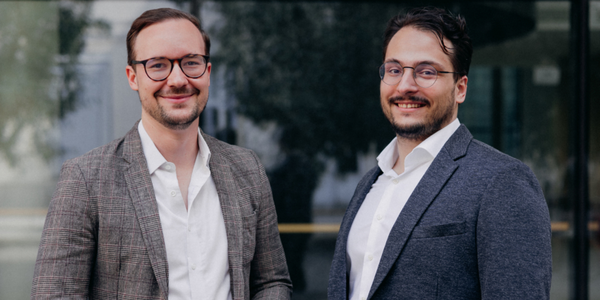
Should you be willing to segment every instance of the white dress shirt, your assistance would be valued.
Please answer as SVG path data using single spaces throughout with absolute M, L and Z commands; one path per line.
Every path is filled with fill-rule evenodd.
M 196 158 L 188 190 L 188 209 L 186 210 L 178 183 L 175 166 L 173 163 L 166 161 L 149 136 L 140 121 L 138 129 L 149 170 L 158 206 L 158 210 L 165 243 L 168 263 L 169 285 L 169 299 L 204 299 L 209 300 L 220 299 L 224 300 L 232 298 L 230 290 L 230 278 L 228 261 L 227 236 L 222 212 L 216 188 L 209 169 L 210 151 L 198 128 L 198 137 L 199 151 Z
M 399 215 L 413 191 L 445 143 L 461 124 L 456 118 L 452 123 L 432 135 L 417 146 L 407 156 L 404 163 L 405 169 L 402 174 L 396 174 L 393 168 L 398 158 L 397 138 L 393 139 L 377 158 L 379 166 L 383 173 L 374 183 L 357 213 L 350 230 L 347 243 L 347 262 L 350 284 L 350 300 L 363 300 L 367 298 L 377 270 L 389 234 Z

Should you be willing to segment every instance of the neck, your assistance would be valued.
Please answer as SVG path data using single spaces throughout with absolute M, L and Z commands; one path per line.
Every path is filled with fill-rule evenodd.
M 175 130 L 166 127 L 150 117 L 141 116 L 144 128 L 159 151 L 167 161 L 175 163 L 176 166 L 181 163 L 194 165 L 193 164 L 199 150 L 198 143 L 198 118 L 187 128 Z

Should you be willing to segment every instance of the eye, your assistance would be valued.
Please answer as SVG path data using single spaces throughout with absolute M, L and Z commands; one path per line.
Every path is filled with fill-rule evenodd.
M 421 65 L 417 67 L 415 71 L 416 72 L 418 76 L 425 77 L 432 77 L 436 76 L 437 72 L 436 69 L 431 66 L 427 65 L 423 66 Z
M 160 70 L 168 68 L 168 64 L 163 60 L 151 60 L 147 62 L 146 67 L 148 69 L 156 70 Z
M 193 67 L 195 66 L 199 66 L 200 64 L 200 62 L 196 60 L 187 60 L 182 62 L 182 64 L 185 66 Z
M 387 66 L 386 69 L 386 74 L 393 76 L 395 76 L 402 75 L 402 71 L 403 71 L 401 67 L 396 65 L 391 65 L 393 66 Z

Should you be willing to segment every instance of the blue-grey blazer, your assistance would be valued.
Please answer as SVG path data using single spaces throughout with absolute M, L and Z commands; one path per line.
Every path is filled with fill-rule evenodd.
M 474 139 L 466 127 L 462 124 L 443 147 L 415 189 L 396 221 L 387 240 L 368 298 L 379 299 L 549 299 L 551 276 L 551 230 L 548 207 L 536 177 L 526 165 Z M 377 166 L 367 173 L 359 183 L 348 207 L 340 228 L 329 278 L 328 300 L 347 299 L 349 290 L 348 273 L 349 268 L 346 256 L 348 234 L 355 216 L 372 185 L 382 172 Z

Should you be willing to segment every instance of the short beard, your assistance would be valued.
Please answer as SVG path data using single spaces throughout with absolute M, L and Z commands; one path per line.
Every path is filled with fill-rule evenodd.
M 405 126 L 401 127 L 395 124 L 391 124 L 394 131 L 398 136 L 408 140 L 417 141 L 422 141 L 426 139 L 433 134 L 441 129 L 442 124 L 447 121 L 450 117 L 446 116 L 444 118 L 435 120 L 433 123 L 423 124 L 418 124 Z
M 192 111 L 189 116 L 185 119 L 181 120 L 176 120 L 167 114 L 164 110 L 162 106 L 158 106 L 158 113 L 162 116 L 158 120 L 162 125 L 170 129 L 175 130 L 183 130 L 188 128 L 199 116 L 201 111 L 200 112 L 199 105 L 195 104 Z
M 199 116 L 206 106 L 206 102 L 204 107 L 200 108 L 198 103 L 194 103 L 192 110 L 188 116 L 183 119 L 176 119 L 169 115 L 160 104 L 157 103 L 157 108 L 150 110 L 146 110 L 152 117 L 160 123 L 167 128 L 174 130 L 183 130 L 188 128 Z M 164 95 L 191 94 L 195 94 L 199 95 L 200 91 L 197 89 L 190 90 L 185 88 L 173 88 L 166 94 L 162 94 Z M 162 93 L 158 92 L 154 94 L 154 98 L 157 99 Z
M 442 125 L 446 124 L 453 116 L 453 105 L 448 105 L 443 107 L 440 107 L 441 111 L 434 112 L 423 123 L 404 126 L 400 126 L 393 121 L 395 120 L 390 120 L 392 128 L 397 135 L 402 138 L 413 141 L 423 141 L 441 129 L 442 129 Z M 424 98 L 412 96 L 414 97 L 403 97 L 406 99 L 425 103 L 429 106 L 430 101 Z M 390 98 L 390 104 L 397 100 L 402 100 L 395 98 Z M 449 101 L 449 99 L 447 98 L 441 101 Z

